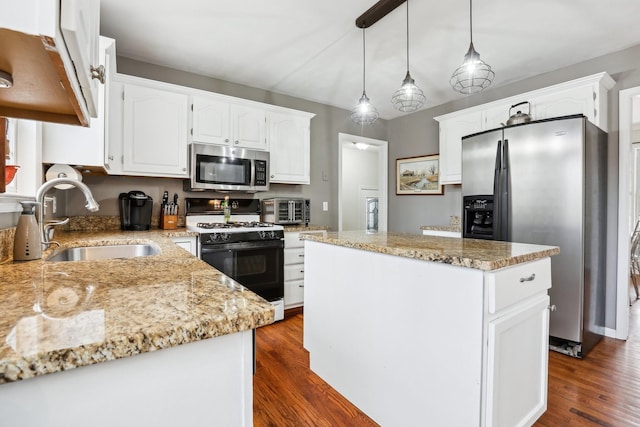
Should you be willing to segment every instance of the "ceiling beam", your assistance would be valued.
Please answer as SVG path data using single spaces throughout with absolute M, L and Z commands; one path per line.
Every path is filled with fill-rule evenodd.
M 356 19 L 355 23 L 358 28 L 368 28 L 384 17 L 407 0 L 381 0 L 376 3 L 359 17 Z

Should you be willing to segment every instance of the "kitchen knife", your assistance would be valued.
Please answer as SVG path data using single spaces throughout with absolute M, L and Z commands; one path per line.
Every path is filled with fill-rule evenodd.
M 168 200 L 168 191 L 164 191 L 162 199 L 162 204 L 163 206 L 167 204 Z

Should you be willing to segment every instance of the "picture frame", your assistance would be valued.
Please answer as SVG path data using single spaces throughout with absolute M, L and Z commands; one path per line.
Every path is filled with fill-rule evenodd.
M 426 155 L 404 158 L 398 158 L 396 161 L 396 195 L 444 195 L 444 186 L 439 184 L 439 154 Z

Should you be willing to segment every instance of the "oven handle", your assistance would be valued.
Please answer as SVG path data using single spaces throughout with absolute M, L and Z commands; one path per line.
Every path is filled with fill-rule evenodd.
M 265 240 L 264 241 L 246 242 L 241 242 L 214 244 L 202 244 L 200 250 L 201 248 L 201 254 L 218 252 L 235 249 L 252 249 L 275 248 L 284 248 L 284 240 Z

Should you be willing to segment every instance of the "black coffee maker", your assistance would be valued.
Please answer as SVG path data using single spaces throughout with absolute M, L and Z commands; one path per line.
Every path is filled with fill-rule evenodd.
M 119 198 L 119 207 L 121 227 L 122 230 L 131 230 L 136 231 L 149 230 L 150 228 L 153 204 L 153 199 L 141 191 L 134 191 L 126 193 L 120 193 Z

